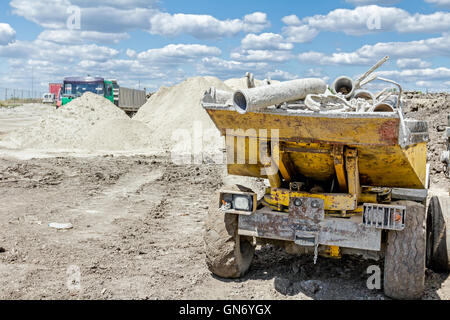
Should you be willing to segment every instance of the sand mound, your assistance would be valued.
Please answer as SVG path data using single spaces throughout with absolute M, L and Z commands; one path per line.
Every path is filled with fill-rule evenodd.
M 4 140 L 14 147 L 23 148 L 69 149 L 82 148 L 86 139 L 91 139 L 91 132 L 96 124 L 102 121 L 110 119 L 121 119 L 124 121 L 130 120 L 126 114 L 105 98 L 95 94 L 88 92 L 81 97 L 58 109 L 50 113 L 44 114 L 41 120 L 35 125 L 17 130 L 8 135 Z M 121 133 L 116 131 L 117 136 Z M 103 139 L 106 137 L 97 137 Z
M 110 119 L 101 121 L 92 127 L 88 137 L 83 141 L 82 145 L 83 149 L 94 150 L 135 150 L 139 149 L 150 148 L 151 146 L 149 138 L 151 133 L 150 128 L 142 122 L 128 119 Z
M 202 108 L 201 101 L 206 90 L 213 86 L 217 89 L 231 91 L 222 81 L 214 77 L 195 77 L 186 80 L 179 84 L 169 88 L 163 87 L 149 99 L 147 103 L 141 107 L 139 111 L 134 118 L 145 123 L 151 128 L 153 132 L 151 136 L 153 147 L 163 149 L 175 151 L 181 153 L 189 153 L 191 149 L 193 153 L 210 152 L 214 153 L 223 147 L 223 141 L 217 129 L 205 110 Z

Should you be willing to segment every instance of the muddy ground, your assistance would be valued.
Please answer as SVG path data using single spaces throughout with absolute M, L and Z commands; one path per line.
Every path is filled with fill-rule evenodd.
M 320 257 L 317 265 L 313 266 L 312 257 L 289 255 L 275 247 L 268 246 L 258 249 L 249 274 L 240 280 L 222 280 L 211 275 L 205 266 L 202 239 L 203 222 L 211 193 L 221 185 L 223 168 L 217 165 L 197 166 L 174 166 L 167 158 L 147 157 L 119 157 L 108 156 L 89 158 L 57 158 L 20 161 L 13 159 L 0 159 L 0 226 L 2 230 L 0 237 L 0 298 L 5 299 L 385 299 L 382 291 L 366 289 L 366 270 L 369 265 L 382 263 L 349 258 L 334 261 Z M 447 274 L 438 274 L 428 271 L 426 299 L 450 299 L 450 281 Z M 65 231 L 52 229 L 47 225 L 52 222 L 72 223 L 73 229 Z M 81 273 L 79 290 L 71 281 L 77 267 Z
M 320 258 L 315 266 L 311 256 L 290 255 L 273 246 L 258 247 L 249 273 L 241 280 L 222 280 L 212 275 L 205 266 L 202 237 L 203 223 L 212 193 L 222 185 L 224 177 L 224 167 L 220 165 L 176 166 L 165 156 L 115 156 L 34 158 L 27 160 L 20 160 L 3 152 L 0 162 L 0 299 L 295 299 L 387 299 L 380 290 L 367 290 L 367 267 L 374 264 L 383 267 L 382 262 L 346 257 L 340 260 Z M 433 155 L 441 149 L 439 124 L 443 121 L 446 110 L 438 106 L 439 114 L 433 116 L 429 131 L 434 142 L 430 147 L 433 170 L 432 185 L 443 189 L 449 185 Z M 450 299 L 450 274 L 440 274 L 427 270 L 425 299 Z M 414 104 L 406 107 L 406 113 L 428 118 L 430 112 L 423 111 L 425 107 L 416 108 Z M 56 230 L 47 225 L 52 222 L 71 223 L 74 227 L 69 230 Z

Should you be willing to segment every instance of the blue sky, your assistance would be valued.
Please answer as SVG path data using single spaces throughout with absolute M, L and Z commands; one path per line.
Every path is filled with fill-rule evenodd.
M 35 79 L 35 87 L 46 90 L 48 82 L 60 82 L 64 76 L 85 75 L 89 74 L 118 79 L 120 84 L 132 87 L 141 86 L 153 91 L 162 85 L 172 85 L 188 77 L 210 75 L 225 79 L 243 76 L 248 70 L 261 79 L 287 80 L 304 77 L 320 77 L 330 83 L 339 75 L 358 76 L 384 56 L 390 55 L 392 59 L 379 70 L 379 74 L 398 81 L 407 89 L 447 91 L 450 86 L 450 0 L 388 0 L 376 1 L 364 0 L 314 1 L 262 0 L 256 1 L 158 0 L 12 0 L 0 2 L 0 87 L 27 89 L 31 87 L 31 71 Z

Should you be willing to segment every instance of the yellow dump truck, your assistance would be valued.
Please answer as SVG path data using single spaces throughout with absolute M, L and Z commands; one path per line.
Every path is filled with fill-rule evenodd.
M 449 269 L 450 235 L 444 224 L 450 220 L 448 198 L 433 197 L 426 211 L 429 175 L 427 163 L 428 126 L 426 121 L 408 120 L 403 118 L 400 98 L 392 112 L 312 111 L 302 107 L 307 95 L 321 93 L 327 88 L 319 79 L 303 79 L 296 81 L 238 91 L 231 95 L 213 88 L 204 94 L 203 107 L 225 138 L 226 144 L 228 174 L 268 179 L 270 185 L 261 199 L 255 192 L 241 185 L 227 186 L 217 192 L 210 205 L 204 235 L 207 265 L 212 273 L 224 278 L 237 278 L 243 276 L 250 267 L 256 245 L 270 243 L 284 246 L 290 253 L 311 254 L 314 261 L 320 257 L 338 258 L 347 254 L 384 258 L 384 293 L 390 297 L 400 299 L 419 299 L 424 291 L 426 266 L 445 271 Z

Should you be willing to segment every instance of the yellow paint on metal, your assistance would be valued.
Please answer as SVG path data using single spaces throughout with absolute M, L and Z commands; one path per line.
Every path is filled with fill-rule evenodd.
M 361 193 L 358 198 L 358 203 L 378 203 L 377 196 L 377 194 L 375 193 Z
M 379 187 L 391 187 L 420 189 L 425 187 L 426 165 L 426 143 L 420 143 L 403 148 L 398 144 L 399 118 L 370 118 L 352 117 L 336 119 L 317 116 L 301 117 L 268 113 L 248 113 L 244 115 L 237 115 L 235 111 L 219 110 L 207 110 L 211 117 L 219 129 L 225 134 L 228 129 L 232 129 L 235 136 L 239 136 L 245 143 L 231 142 L 239 139 L 227 138 L 228 174 L 266 178 L 268 177 L 260 160 L 258 141 L 262 138 L 271 140 L 271 129 L 278 130 L 280 141 L 280 158 L 282 163 L 279 167 L 281 176 L 287 181 L 294 174 L 319 181 L 330 181 L 337 176 L 343 189 L 342 168 L 336 164 L 332 145 L 342 145 L 357 150 L 359 178 L 360 185 Z M 260 128 L 267 134 L 260 134 Z M 293 166 L 289 174 L 288 166 Z M 245 154 L 245 157 L 238 157 L 239 154 Z
M 327 252 L 331 258 L 341 258 L 340 247 L 338 246 L 329 246 Z
M 425 186 L 426 182 L 426 175 L 427 153 L 427 145 L 424 141 L 424 143 L 420 143 L 411 147 L 406 148 L 403 152 L 406 156 L 413 169 L 423 185 Z
M 381 117 L 377 118 L 342 118 L 338 119 L 329 117 L 314 116 L 306 117 L 299 117 L 291 115 L 284 115 L 268 113 L 247 113 L 239 116 L 235 111 L 227 110 L 213 110 L 209 109 L 207 111 L 214 122 L 224 136 L 226 129 L 258 130 L 261 129 L 266 129 L 270 138 L 272 129 L 278 130 L 281 141 L 295 141 L 299 142 L 298 138 L 312 142 L 320 142 L 352 145 L 356 144 L 365 145 L 395 145 L 398 141 L 399 118 L 385 118 Z
M 334 166 L 336 174 L 336 175 L 340 189 L 341 192 L 347 192 L 348 190 L 347 182 L 346 177 L 344 166 L 345 165 L 344 160 L 344 146 L 342 145 L 335 145 L 333 149 L 334 161 Z
M 358 154 L 356 149 L 346 149 L 345 154 L 345 165 L 347 174 L 348 190 L 348 194 L 355 195 L 357 199 L 361 193 L 360 181 L 359 181 Z
M 265 195 L 264 200 L 268 203 L 273 206 L 282 206 L 289 207 L 290 198 L 315 198 L 324 200 L 324 209 L 330 211 L 348 211 L 355 210 L 357 206 L 356 203 L 356 197 L 352 195 L 348 194 L 330 194 L 332 193 L 315 194 L 304 192 L 291 192 L 286 189 L 271 189 L 271 193 Z

